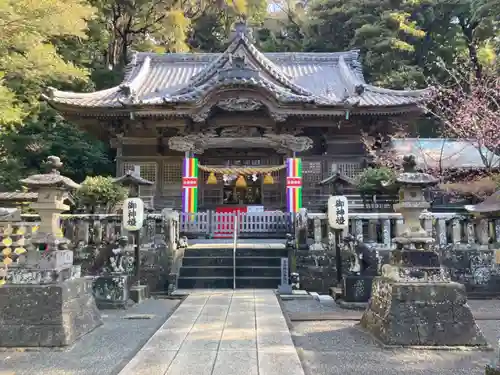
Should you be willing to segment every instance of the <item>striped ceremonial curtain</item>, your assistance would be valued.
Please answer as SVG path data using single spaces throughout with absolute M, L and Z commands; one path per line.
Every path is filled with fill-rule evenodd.
M 198 158 L 184 158 L 183 167 L 182 190 L 182 212 L 189 213 L 197 213 L 198 197 Z
M 298 212 L 302 206 L 302 162 L 300 158 L 288 158 L 286 163 L 287 171 L 286 187 L 287 195 L 287 204 L 288 212 Z

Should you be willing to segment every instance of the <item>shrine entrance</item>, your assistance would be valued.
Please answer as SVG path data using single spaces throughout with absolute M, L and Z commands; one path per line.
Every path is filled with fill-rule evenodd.
M 189 227 L 198 226 L 200 231 L 211 233 L 215 238 L 224 231 L 225 237 L 232 232 L 235 215 L 244 215 L 239 222 L 244 225 L 255 222 L 247 227 L 271 233 L 276 232 L 275 227 L 289 226 L 291 214 L 296 213 L 302 206 L 302 163 L 300 158 L 296 157 L 296 153 L 309 149 L 313 142 L 307 137 L 298 137 L 288 134 L 264 134 L 264 130 L 254 131 L 250 128 L 239 129 L 238 132 L 252 132 L 239 137 L 234 136 L 234 128 L 220 130 L 213 135 L 190 135 L 182 137 L 170 137 L 169 148 L 185 152 L 182 179 L 182 209 L 183 217 Z
M 211 151 L 199 157 L 200 172 L 199 177 L 199 209 L 226 209 L 230 207 L 247 208 L 243 211 L 286 210 L 285 193 L 285 168 L 283 156 L 266 150 L 251 149 L 244 153 L 239 153 L 232 150 L 220 149 Z

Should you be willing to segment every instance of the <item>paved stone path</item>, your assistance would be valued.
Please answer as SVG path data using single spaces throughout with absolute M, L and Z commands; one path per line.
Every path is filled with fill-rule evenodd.
M 169 319 L 151 338 L 119 375 L 233 375 L 237 374 L 254 375 L 305 375 L 279 304 L 274 292 L 269 290 L 237 290 L 235 291 L 206 291 L 190 294 Z

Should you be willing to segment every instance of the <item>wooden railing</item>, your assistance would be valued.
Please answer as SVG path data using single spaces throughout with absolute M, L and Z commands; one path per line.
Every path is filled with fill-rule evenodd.
M 292 233 L 292 215 L 289 213 L 268 211 L 270 212 L 242 213 L 222 213 L 210 211 L 195 213 L 180 213 L 180 232 L 185 235 L 196 236 L 204 236 L 218 238 L 232 238 L 234 232 L 236 216 L 238 219 L 238 233 L 239 237 L 267 237 L 284 238 L 287 233 Z
M 430 236 L 434 237 L 437 245 L 442 246 L 452 244 L 456 246 L 482 248 L 487 249 L 489 244 L 500 242 L 500 219 L 476 219 L 469 216 L 456 213 L 423 213 L 421 217 L 422 226 Z M 344 230 L 344 234 L 350 233 L 360 237 L 364 242 L 369 243 L 381 249 L 391 249 L 395 246 L 393 239 L 403 231 L 403 219 L 400 213 L 354 213 L 349 215 L 349 229 Z M 310 228 L 314 242 L 312 248 L 323 249 L 328 237 L 328 227 L 326 214 L 320 213 L 309 213 L 308 217 Z

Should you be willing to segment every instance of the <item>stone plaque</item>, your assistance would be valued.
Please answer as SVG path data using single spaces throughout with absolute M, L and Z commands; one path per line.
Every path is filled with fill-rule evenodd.
M 55 250 L 57 251 L 52 251 L 41 257 L 39 261 L 40 268 L 45 269 L 57 269 L 68 268 L 72 267 L 73 263 L 73 252 L 70 250 Z
M 289 283 L 289 259 L 284 257 L 282 258 L 281 259 L 281 285 L 288 285 Z

